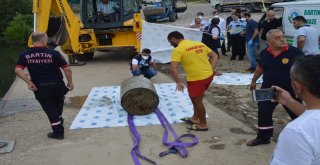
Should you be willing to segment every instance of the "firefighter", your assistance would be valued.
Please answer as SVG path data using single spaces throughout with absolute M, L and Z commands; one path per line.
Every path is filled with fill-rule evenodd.
M 33 46 L 24 52 L 20 54 L 16 64 L 15 71 L 17 76 L 27 83 L 29 89 L 34 92 L 35 97 L 39 102 L 49 119 L 53 132 L 48 133 L 47 136 L 49 138 L 60 140 L 64 139 L 64 131 L 62 114 L 65 95 L 69 90 L 73 90 L 72 72 L 68 64 L 65 60 L 63 56 L 57 51 L 47 48 L 48 36 L 44 33 L 33 33 L 32 36 Z M 67 87 L 63 80 L 63 76 L 60 68 L 62 69 L 67 80 Z M 24 71 L 26 66 L 30 75 L 30 79 Z
M 293 98 L 295 95 L 294 91 L 291 85 L 290 69 L 296 57 L 304 55 L 298 48 L 288 45 L 286 41 L 285 37 L 282 31 L 278 29 L 272 29 L 266 34 L 266 38 L 268 42 L 269 47 L 261 52 L 259 61 L 252 80 L 250 87 L 251 91 L 256 89 L 256 82 L 259 77 L 263 74 L 263 81 L 261 89 L 265 89 L 270 88 L 275 85 L 280 87 L 284 89 L 290 93 Z M 274 110 L 278 104 L 277 102 L 265 101 L 258 101 L 258 132 L 256 138 L 247 142 L 247 146 L 255 146 L 263 144 L 269 144 L 271 138 L 273 134 L 273 124 L 272 115 Z M 283 106 L 293 121 L 297 117 L 287 106 Z M 300 99 L 296 99 L 297 101 L 301 101 Z

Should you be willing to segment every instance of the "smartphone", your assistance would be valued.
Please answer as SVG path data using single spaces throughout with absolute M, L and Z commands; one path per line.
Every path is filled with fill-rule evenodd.
M 271 88 L 265 88 L 267 89 L 263 89 L 253 90 L 252 93 L 252 97 L 253 101 L 266 101 L 276 99 L 276 93 L 275 89 Z

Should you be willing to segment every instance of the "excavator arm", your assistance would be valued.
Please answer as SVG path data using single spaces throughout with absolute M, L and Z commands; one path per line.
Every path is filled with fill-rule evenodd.
M 83 49 L 80 43 L 78 38 L 81 33 L 91 33 L 86 30 L 83 31 L 81 30 L 83 26 L 80 20 L 74 13 L 67 1 L 68 0 L 33 0 L 34 27 L 34 32 L 46 32 L 49 36 L 54 44 L 59 45 L 63 47 L 65 53 L 70 54 L 83 54 Z M 32 47 L 32 43 L 29 37 L 28 45 Z M 59 21 L 53 21 L 57 19 Z

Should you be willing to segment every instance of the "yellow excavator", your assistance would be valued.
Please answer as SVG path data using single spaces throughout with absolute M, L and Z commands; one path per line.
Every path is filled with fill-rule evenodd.
M 79 61 L 84 61 L 92 59 L 95 51 L 107 51 L 120 50 L 133 55 L 140 51 L 140 44 L 142 33 L 142 20 L 139 5 L 139 0 L 80 0 L 80 16 L 75 14 L 67 0 L 33 0 L 34 27 L 33 32 L 46 32 L 49 37 L 49 44 L 52 45 L 61 46 L 62 51 L 68 55 L 70 64 L 75 64 Z M 32 46 L 30 37 L 27 45 Z M 107 9 L 109 13 L 103 14 Z

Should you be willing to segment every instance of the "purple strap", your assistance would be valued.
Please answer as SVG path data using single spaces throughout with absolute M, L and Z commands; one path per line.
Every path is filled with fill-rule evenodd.
M 139 133 L 138 133 L 133 121 L 133 115 L 129 114 L 128 115 L 128 123 L 133 136 L 132 137 L 133 143 L 134 141 L 134 146 L 131 151 L 131 155 L 133 160 L 135 164 L 136 165 L 141 165 L 139 161 L 138 157 L 155 165 L 157 164 L 156 162 L 142 155 L 140 151 L 139 146 L 140 138 Z
M 169 122 L 160 110 L 157 108 L 155 111 L 155 112 L 158 117 L 161 124 L 164 129 L 164 133 L 162 141 L 164 145 L 169 146 L 170 146 L 169 150 L 167 151 L 165 151 L 159 154 L 160 157 L 162 157 L 170 153 L 179 153 L 182 158 L 186 158 L 188 154 L 186 147 L 190 147 L 196 145 L 198 142 L 198 140 L 195 135 L 191 134 L 184 134 L 179 137 L 178 137 L 176 133 L 172 127 Z M 174 141 L 168 142 L 168 128 L 174 138 Z M 184 138 L 191 138 L 194 140 L 191 142 L 182 142 L 183 137 Z
M 181 158 L 186 158 L 188 154 L 186 147 L 190 147 L 193 146 L 198 143 L 198 140 L 195 135 L 191 134 L 184 134 L 179 137 L 178 137 L 176 133 L 172 127 L 169 122 L 160 110 L 157 108 L 155 112 L 161 124 L 164 129 L 164 133 L 162 141 L 164 145 L 169 146 L 169 150 L 160 153 L 159 156 L 162 157 L 166 155 L 171 153 L 176 154 L 180 154 Z M 140 137 L 134 124 L 133 119 L 133 115 L 129 114 L 128 115 L 128 123 L 133 136 L 132 137 L 134 144 L 134 146 L 131 151 L 131 155 L 135 165 L 141 165 L 138 158 L 140 158 L 151 163 L 156 165 L 157 163 L 154 161 L 142 155 L 139 148 Z M 174 138 L 174 141 L 168 142 L 168 128 Z M 191 138 L 194 140 L 191 142 L 182 142 L 183 137 L 184 138 Z

